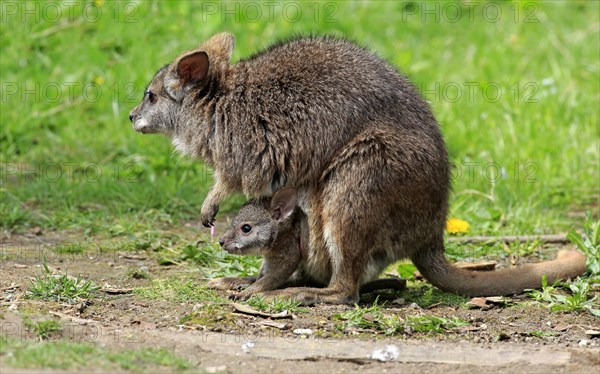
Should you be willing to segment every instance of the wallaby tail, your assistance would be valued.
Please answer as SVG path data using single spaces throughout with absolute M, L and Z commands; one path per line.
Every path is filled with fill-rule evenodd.
M 459 268 L 451 264 L 446 258 L 442 250 L 432 250 L 414 254 L 410 259 L 426 279 L 439 288 L 443 290 L 466 296 L 494 296 L 518 294 L 527 289 L 533 289 L 542 287 L 542 276 L 546 276 L 549 285 L 559 279 L 573 278 L 584 273 L 586 269 L 586 261 L 585 256 L 576 250 L 559 252 L 556 259 L 549 261 L 521 266 L 520 267 L 495 271 L 471 271 Z

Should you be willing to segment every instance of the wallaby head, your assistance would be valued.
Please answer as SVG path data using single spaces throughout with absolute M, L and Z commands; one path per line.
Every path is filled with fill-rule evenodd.
M 252 200 L 242 206 L 231 222 L 229 227 L 219 240 L 219 242 L 223 249 L 232 254 L 249 254 L 262 255 L 264 250 L 268 250 L 278 233 L 280 225 L 291 217 L 296 210 L 297 200 L 297 189 L 290 187 L 286 187 L 277 191 L 272 198 L 265 198 Z
M 200 99 L 197 94 L 202 92 L 206 95 L 210 94 L 208 87 L 220 81 L 220 77 L 227 71 L 234 45 L 234 37 L 228 33 L 222 33 L 214 36 L 195 49 L 183 53 L 171 63 L 159 69 L 145 90 L 142 102 L 131 111 L 129 117 L 135 130 L 144 133 L 160 133 L 170 136 L 174 136 L 179 128 L 188 124 L 191 114 L 189 104 L 194 100 Z M 199 125 L 208 127 L 209 123 L 202 123 Z

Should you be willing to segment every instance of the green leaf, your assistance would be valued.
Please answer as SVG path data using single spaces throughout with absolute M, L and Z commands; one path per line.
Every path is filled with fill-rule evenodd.
M 414 273 L 417 269 L 415 266 L 409 263 L 405 263 L 407 264 L 402 264 L 398 265 L 397 270 L 398 274 L 404 279 L 413 279 L 414 277 Z
M 595 247 L 600 246 L 600 221 L 596 221 L 594 225 L 592 239 L 591 238 L 592 244 L 592 245 L 597 246 Z
M 569 240 L 578 247 L 581 251 L 586 252 L 587 247 L 584 243 L 580 234 L 574 231 L 572 231 L 568 233 L 567 238 Z

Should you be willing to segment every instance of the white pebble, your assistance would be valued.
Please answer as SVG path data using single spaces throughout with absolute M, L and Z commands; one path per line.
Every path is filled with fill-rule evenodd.
M 294 329 L 293 332 L 294 334 L 301 335 L 310 335 L 314 332 L 310 329 L 304 329 L 300 328 L 298 329 Z
M 242 351 L 243 349 L 244 353 L 250 353 L 255 344 L 252 342 L 245 342 L 242 346 Z
M 388 345 L 383 349 L 379 349 L 374 351 L 370 356 L 371 359 L 373 359 L 385 362 L 386 361 L 394 361 L 399 359 L 400 355 L 400 350 L 398 346 L 392 345 Z

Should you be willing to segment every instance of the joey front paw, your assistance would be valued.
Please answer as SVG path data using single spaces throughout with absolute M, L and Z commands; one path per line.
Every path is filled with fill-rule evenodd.
M 219 205 L 216 205 L 210 204 L 208 205 L 203 205 L 202 209 L 201 210 L 201 221 L 204 227 L 209 227 L 213 226 L 215 219 L 215 217 L 219 209 Z

